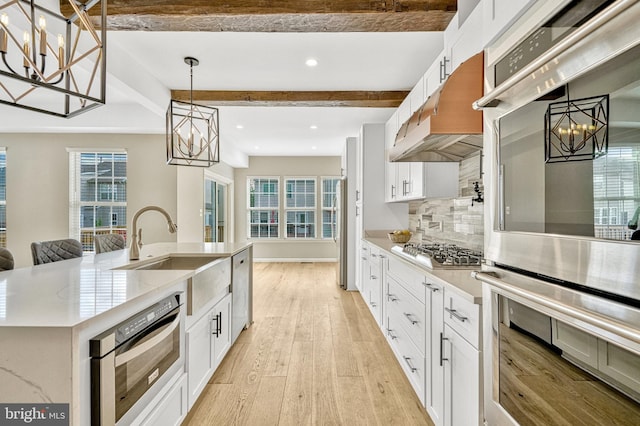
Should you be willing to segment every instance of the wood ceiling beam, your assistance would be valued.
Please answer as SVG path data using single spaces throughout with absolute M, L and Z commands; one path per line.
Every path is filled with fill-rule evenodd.
M 210 0 L 108 0 L 107 30 L 154 31 L 264 32 L 396 32 L 419 31 L 443 31 L 457 10 L 457 0 L 275 0 L 269 1 L 239 0 L 214 1 Z M 65 15 L 69 7 L 61 0 L 61 9 Z M 97 10 L 91 9 L 90 15 L 98 14 Z
M 225 91 L 193 90 L 193 102 L 215 106 L 258 106 L 281 107 L 285 106 L 298 107 L 350 107 L 373 108 L 397 108 L 410 92 L 406 91 Z M 188 102 L 190 101 L 190 92 L 186 90 L 171 90 L 172 99 Z

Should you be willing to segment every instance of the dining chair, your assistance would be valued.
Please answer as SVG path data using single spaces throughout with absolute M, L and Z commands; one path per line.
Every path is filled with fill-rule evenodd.
M 8 249 L 4 248 L 0 248 L 0 271 L 3 271 L 10 270 L 14 269 L 14 259 L 11 253 Z
M 34 265 L 38 265 L 46 263 L 50 263 L 79 257 L 82 257 L 83 253 L 82 245 L 79 240 L 71 239 L 63 239 L 59 240 L 55 240 L 39 242 L 33 242 L 31 245 L 32 256 Z
M 95 236 L 94 239 L 95 253 L 97 254 L 106 252 L 110 252 L 116 250 L 120 250 L 125 248 L 125 242 L 124 237 L 120 234 L 115 234 L 100 234 Z

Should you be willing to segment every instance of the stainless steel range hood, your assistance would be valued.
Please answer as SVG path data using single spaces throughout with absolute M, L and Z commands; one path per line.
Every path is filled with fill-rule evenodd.
M 484 53 L 480 52 L 461 64 L 435 92 L 401 127 L 397 134 L 395 145 L 389 152 L 389 160 L 393 162 L 456 162 L 482 149 L 483 143 L 483 120 L 482 111 L 473 110 L 472 103 L 483 96 Z

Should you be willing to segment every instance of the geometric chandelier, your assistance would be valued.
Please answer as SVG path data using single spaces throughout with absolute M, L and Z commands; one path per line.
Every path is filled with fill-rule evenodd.
M 0 0 L 0 52 L 2 59 L 0 63 L 0 103 L 25 109 L 66 118 L 70 118 L 104 104 L 106 87 L 106 12 L 107 0 Z M 94 16 L 90 17 L 88 12 L 91 8 Z M 99 31 L 94 27 L 94 23 L 98 23 Z
M 187 57 L 183 59 L 190 67 L 190 103 L 172 99 L 167 111 L 166 122 L 166 128 L 167 163 L 173 165 L 208 167 L 220 162 L 219 147 L 219 112 L 217 108 L 201 105 L 193 104 L 193 67 L 199 65 L 199 61 L 192 57 Z
M 608 131 L 609 95 L 604 95 L 574 100 L 570 100 L 567 86 L 567 101 L 556 102 L 549 104 L 545 117 L 545 157 L 547 163 L 573 161 L 592 160 L 606 154 L 608 149 Z

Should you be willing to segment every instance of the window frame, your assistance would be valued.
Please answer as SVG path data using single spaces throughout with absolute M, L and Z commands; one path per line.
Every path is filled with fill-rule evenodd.
M 127 171 L 129 159 L 127 151 L 123 149 L 72 149 L 68 148 L 69 156 L 69 237 L 81 241 L 84 252 L 90 253 L 95 251 L 94 239 L 95 235 L 110 233 L 119 233 L 127 240 L 127 199 L 128 175 Z M 115 170 L 112 170 L 111 181 L 108 185 L 112 190 L 112 200 L 104 200 L 102 188 L 106 183 L 96 183 L 95 188 L 95 199 L 87 201 L 82 201 L 82 157 L 87 154 L 102 155 L 111 155 L 113 163 L 116 155 L 125 157 L 125 177 L 115 176 Z M 94 217 L 93 227 L 82 226 L 82 216 L 84 207 L 92 207 L 96 209 L 108 207 L 109 211 L 108 219 L 105 224 L 98 225 L 99 218 Z M 116 180 L 120 181 L 124 180 L 125 191 L 117 191 Z M 122 221 L 122 225 L 113 224 L 114 213 Z M 124 201 L 116 199 L 116 195 L 124 196 Z M 96 181 L 99 176 L 96 168 L 95 173 Z M 123 213 L 124 217 L 119 216 Z
M 247 214 L 247 231 L 247 238 L 263 241 L 280 239 L 282 231 L 281 206 L 282 181 L 280 176 L 247 176 L 246 186 L 247 200 L 246 198 Z M 277 182 L 277 190 L 276 192 L 277 202 L 275 207 L 251 207 L 251 190 L 252 182 L 256 180 L 270 180 Z M 251 230 L 253 225 L 260 225 L 260 222 L 252 222 L 252 213 L 263 211 L 267 213 L 274 210 L 277 212 L 277 216 L 276 221 L 277 231 L 275 235 L 260 236 L 252 236 Z
M 318 215 L 319 211 L 318 194 L 318 176 L 285 176 L 283 179 L 284 194 L 283 199 L 284 227 L 283 232 L 284 238 L 288 240 L 318 240 Z M 300 206 L 288 207 L 286 201 L 289 193 L 288 190 L 288 183 L 291 181 L 313 181 L 313 207 L 306 205 L 302 207 Z M 310 224 L 313 226 L 313 234 L 310 236 L 289 236 L 288 233 L 289 224 L 288 215 L 289 212 L 311 212 L 314 217 Z M 296 222 L 292 222 L 294 227 L 301 226 Z M 308 194 L 307 192 L 299 193 L 294 191 L 293 194 Z M 303 225 L 309 225 L 306 221 Z
M 331 235 L 327 237 L 324 236 L 324 230 L 325 224 L 337 230 L 337 218 L 335 213 L 333 209 L 333 205 L 329 206 L 324 206 L 324 196 L 328 193 L 324 191 L 324 181 L 334 180 L 336 185 L 340 181 L 341 177 L 339 176 L 321 176 L 320 179 L 321 184 L 320 195 L 320 215 L 319 220 L 320 222 L 321 240 L 328 240 L 333 239 L 333 236 Z M 324 222 L 324 211 L 329 211 L 332 215 L 332 222 L 328 223 Z M 335 191 L 335 184 L 334 186 L 334 190 L 329 193 L 334 194 L 334 198 L 337 195 Z M 341 206 L 342 209 L 346 206 Z

